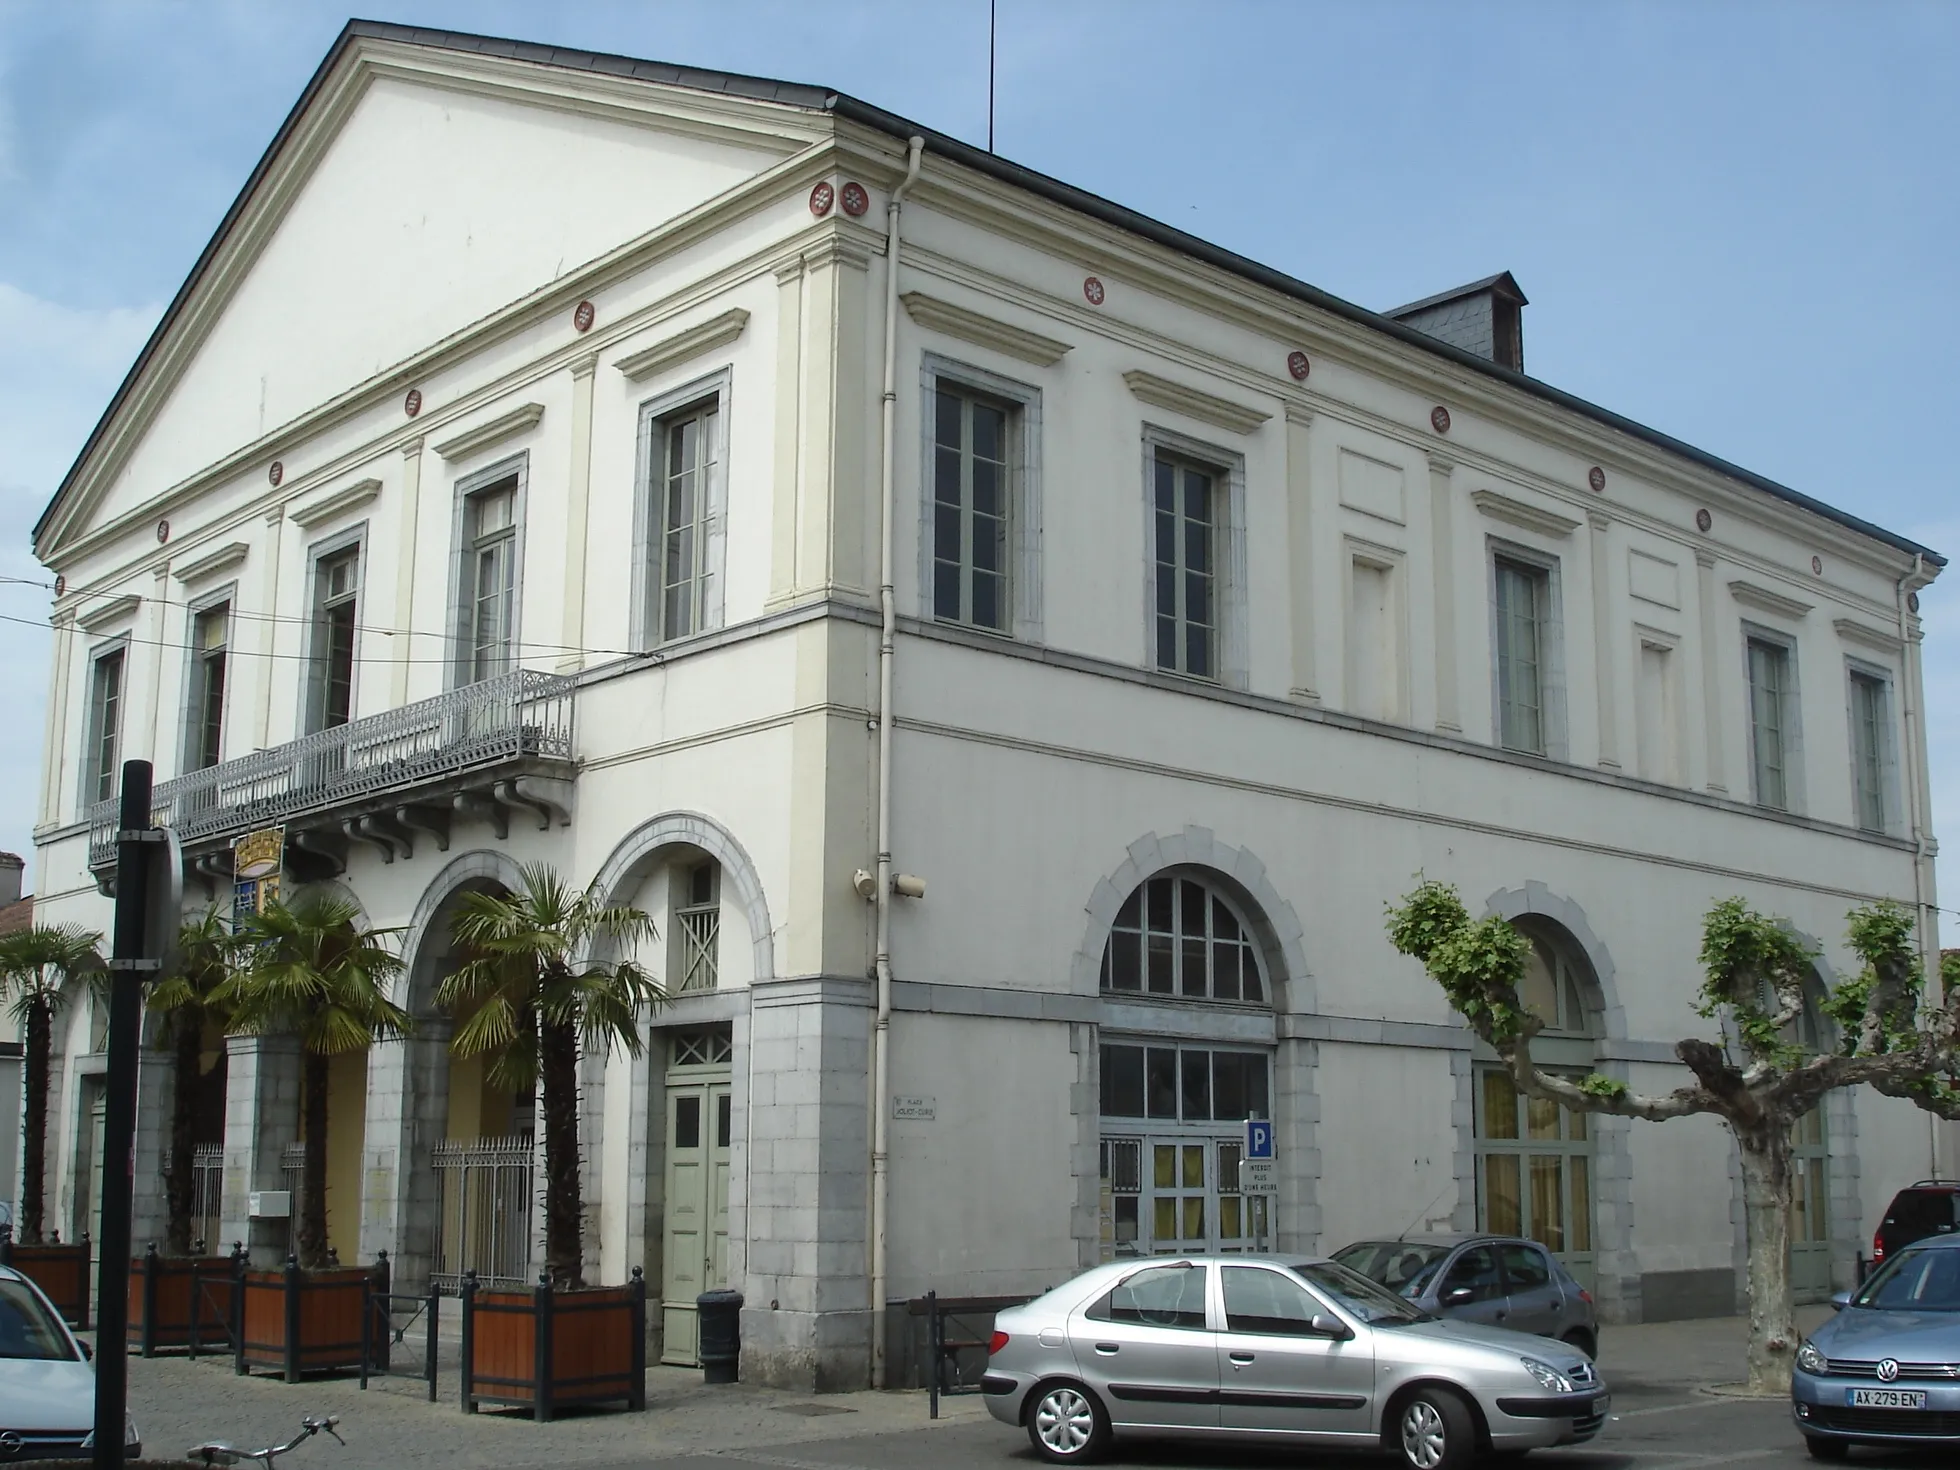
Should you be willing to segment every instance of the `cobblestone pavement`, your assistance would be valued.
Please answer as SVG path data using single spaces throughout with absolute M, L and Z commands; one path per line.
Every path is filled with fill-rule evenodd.
M 305 1413 L 338 1413 L 348 1444 L 311 1443 L 284 1464 L 294 1470 L 467 1470 L 573 1466 L 583 1470 L 896 1470 L 1026 1466 L 1035 1463 L 1021 1434 L 993 1422 L 976 1397 L 946 1399 L 941 1420 L 930 1423 L 921 1393 L 865 1393 L 815 1397 L 745 1385 L 707 1388 L 694 1370 L 654 1368 L 650 1372 L 648 1413 L 572 1411 L 544 1426 L 514 1414 L 460 1414 L 454 1373 L 445 1367 L 433 1405 L 419 1379 L 381 1379 L 364 1393 L 352 1379 L 317 1380 L 293 1387 L 268 1377 L 237 1378 L 226 1360 L 132 1359 L 130 1404 L 151 1453 L 173 1453 L 208 1437 L 254 1446 L 287 1438 Z M 1615 1393 L 1614 1418 L 1591 1446 L 1532 1455 L 1533 1470 L 1785 1470 L 1809 1463 L 1783 1403 L 1711 1397 L 1704 1388 L 1742 1375 L 1742 1323 L 1724 1319 L 1606 1329 L 1601 1362 Z M 1298 1464 L 1298 1454 L 1189 1444 L 1119 1446 L 1115 1464 L 1159 1469 Z M 1937 1457 L 1862 1453 L 1860 1464 L 1913 1470 L 1948 1463 Z M 1314 1455 L 1312 1464 L 1332 1470 L 1383 1465 L 1380 1459 Z

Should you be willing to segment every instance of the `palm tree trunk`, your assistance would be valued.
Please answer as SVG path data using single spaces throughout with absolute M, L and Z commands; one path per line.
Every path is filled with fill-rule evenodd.
M 308 1050 L 302 1054 L 302 1101 L 305 1141 L 299 1216 L 295 1245 L 299 1266 L 311 1270 L 325 1266 L 327 1258 L 326 1189 L 329 1083 L 329 1058 Z
M 194 1163 L 198 1089 L 203 1035 L 202 1016 L 196 1006 L 186 1006 L 173 1016 L 174 1067 L 173 1096 L 166 1194 L 167 1222 L 165 1251 L 173 1257 L 190 1254 L 194 1190 Z
M 556 1286 L 579 1287 L 582 1283 L 581 1228 L 582 1209 L 577 1128 L 577 1031 L 571 1023 L 541 1022 L 539 1068 L 545 1138 L 546 1265 Z
M 42 1242 L 46 1164 L 46 1136 L 51 1060 L 51 1012 L 45 1000 L 31 1000 L 26 1015 L 25 1062 L 25 1117 L 23 1148 L 23 1174 L 19 1240 L 29 1245 Z

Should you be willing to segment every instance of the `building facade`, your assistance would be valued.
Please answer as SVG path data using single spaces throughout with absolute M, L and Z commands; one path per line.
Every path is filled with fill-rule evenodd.
M 746 1372 L 778 1383 L 851 1387 L 901 1350 L 873 1307 L 918 1295 L 1029 1292 L 1112 1253 L 1338 1246 L 1411 1229 L 1488 1225 L 1546 1240 L 1620 1321 L 1734 1310 L 1743 1244 L 1731 1141 L 1712 1119 L 1650 1125 L 1566 1116 L 1514 1097 L 1431 982 L 1386 944 L 1383 909 L 1425 873 L 1528 931 L 1547 1059 L 1663 1090 L 1683 1081 L 1701 914 L 1736 893 L 1817 939 L 1819 994 L 1839 973 L 1846 910 L 1888 896 L 1933 916 L 1916 597 L 1944 563 L 1924 548 L 1523 377 L 1519 289 L 1507 275 L 1382 317 L 835 93 L 461 36 L 356 23 L 322 65 L 40 522 L 36 550 L 59 578 L 37 861 L 45 917 L 106 927 L 117 762 L 150 758 L 195 904 L 235 902 L 237 839 L 278 829 L 283 885 L 334 884 L 402 943 L 412 1038 L 334 1063 L 328 1170 L 329 1237 L 343 1261 L 388 1249 L 405 1281 L 532 1273 L 533 1101 L 491 1088 L 435 1002 L 460 894 L 510 887 L 534 860 L 655 916 L 668 1002 L 647 1020 L 647 1054 L 588 1058 L 581 1107 L 592 1277 L 648 1271 L 668 1359 L 692 1357 L 694 1294 L 713 1283 L 743 1290 Z M 298 1063 L 286 1041 L 212 1036 L 194 1085 L 145 1053 L 145 1096 L 202 1088 L 207 1236 L 283 1255 L 288 1221 L 251 1216 L 249 1198 L 296 1177 Z M 1929 1120 L 1895 1101 L 1842 1094 L 1806 1124 L 1797 1275 L 1814 1292 L 1846 1279 L 1877 1208 L 1940 1160 Z M 79 1230 L 90 1201 L 101 1028 L 81 1006 L 62 1041 L 51 1198 Z M 1280 1147 L 1276 1193 L 1239 1191 L 1239 1135 L 1250 1116 L 1272 1119 Z M 139 1132 L 138 1231 L 161 1209 L 156 1106 Z

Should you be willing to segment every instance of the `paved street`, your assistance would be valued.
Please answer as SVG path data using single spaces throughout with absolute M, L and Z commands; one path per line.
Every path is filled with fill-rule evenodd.
M 571 1466 L 592 1470 L 888 1470 L 929 1464 L 939 1470 L 1036 1464 L 1022 1435 L 994 1423 L 975 1397 L 949 1399 L 940 1422 L 928 1422 L 923 1393 L 863 1394 L 813 1397 L 747 1386 L 707 1389 L 694 1372 L 655 1369 L 647 1414 L 581 1413 L 542 1427 L 515 1416 L 458 1413 L 454 1378 L 445 1373 L 438 1404 L 424 1402 L 420 1381 L 386 1379 L 364 1394 L 352 1380 L 327 1380 L 293 1388 L 269 1378 L 237 1379 L 224 1361 L 131 1360 L 131 1403 L 149 1449 L 170 1453 L 212 1436 L 254 1446 L 286 1437 L 305 1412 L 337 1412 L 349 1445 L 315 1442 L 284 1463 L 294 1470 L 461 1470 Z M 1615 1416 L 1598 1439 L 1581 1450 L 1539 1453 L 1529 1462 L 1546 1470 L 1688 1470 L 1731 1465 L 1767 1470 L 1810 1464 L 1782 1404 L 1712 1397 L 1703 1388 L 1741 1375 L 1742 1323 L 1726 1320 L 1608 1329 L 1601 1365 L 1615 1392 Z M 1123 1446 L 1114 1464 L 1154 1468 L 1297 1464 L 1300 1456 L 1217 1446 Z M 1864 1453 L 1861 1464 L 1931 1467 L 1938 1457 Z M 1332 1470 L 1381 1462 L 1355 1457 L 1315 1456 Z

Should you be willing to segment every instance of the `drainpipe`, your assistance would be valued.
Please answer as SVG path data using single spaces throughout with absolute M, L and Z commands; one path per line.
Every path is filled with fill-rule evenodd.
M 1914 914 L 1922 967 L 1929 989 L 1938 984 L 1939 956 L 1936 948 L 1927 947 L 1930 929 L 1926 879 L 1927 847 L 1920 791 L 1921 721 L 1915 698 L 1918 686 L 1919 664 L 1909 632 L 1909 611 L 1907 600 L 1911 585 L 1923 579 L 1924 557 L 1915 552 L 1912 568 L 1898 579 L 1895 588 L 1895 607 L 1901 654 L 1900 688 L 1905 757 L 1907 796 L 1913 846 Z M 1939 1177 L 1939 1116 L 1928 1112 L 1930 1175 Z
M 887 224 L 882 413 L 879 690 L 876 721 L 878 762 L 876 803 L 877 851 L 874 898 L 876 918 L 875 943 L 876 1010 L 872 1041 L 871 1377 L 874 1388 L 886 1387 L 886 1332 L 889 1111 L 888 1101 L 892 978 L 890 959 L 890 916 L 893 897 L 890 818 L 892 785 L 893 669 L 895 647 L 894 496 L 898 286 L 901 200 L 919 176 L 924 138 L 910 137 L 905 178 L 889 193 Z

